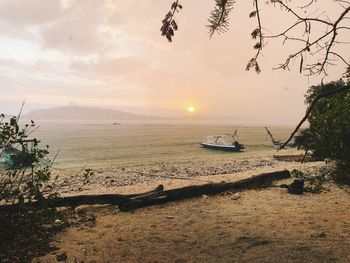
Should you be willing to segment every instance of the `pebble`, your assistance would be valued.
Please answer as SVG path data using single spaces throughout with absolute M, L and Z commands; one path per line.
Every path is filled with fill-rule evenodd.
M 241 197 L 240 193 L 236 193 L 230 198 L 233 200 L 237 200 L 241 198 Z
M 56 226 L 60 226 L 64 224 L 65 223 L 61 220 L 57 219 L 55 220 L 53 225 Z
M 59 261 L 66 261 L 68 257 L 67 258 L 66 252 L 61 253 L 56 255 L 56 260 Z
M 59 188 L 61 193 L 77 193 L 84 191 L 101 188 L 102 191 L 109 188 L 116 187 L 136 185 L 148 182 L 153 182 L 161 179 L 165 176 L 168 177 L 175 176 L 177 177 L 192 178 L 200 176 L 217 175 L 227 175 L 242 172 L 267 165 L 272 167 L 279 163 L 271 158 L 271 159 L 234 160 L 201 160 L 193 161 L 173 162 L 139 165 L 134 166 L 130 165 L 123 167 L 107 167 L 99 170 L 90 180 L 88 184 L 83 185 L 84 180 L 83 175 L 76 175 L 76 171 L 73 169 L 69 169 L 63 172 L 61 170 L 58 183 L 64 184 Z

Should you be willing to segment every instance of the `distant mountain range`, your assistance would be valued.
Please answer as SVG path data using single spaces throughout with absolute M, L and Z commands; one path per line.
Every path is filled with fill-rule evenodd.
M 118 110 L 106 109 L 94 107 L 74 106 L 67 106 L 63 107 L 58 107 L 54 108 L 33 110 L 22 116 L 23 119 L 38 121 L 46 120 L 69 121 L 100 121 L 123 122 L 135 122 L 166 123 L 170 122 L 181 123 L 229 123 L 244 124 L 248 121 L 237 116 L 228 117 L 222 116 L 201 116 L 195 115 L 193 116 L 163 117 L 151 115 L 146 115 L 130 113 Z
M 135 120 L 162 120 L 162 117 L 148 115 L 134 114 L 121 111 L 117 110 L 97 108 L 92 107 L 70 106 L 65 107 L 60 107 L 49 109 L 45 109 L 33 110 L 23 116 L 26 118 L 36 120 L 112 120 L 116 121 Z

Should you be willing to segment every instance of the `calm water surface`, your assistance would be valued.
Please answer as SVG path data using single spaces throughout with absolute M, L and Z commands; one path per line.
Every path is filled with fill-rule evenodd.
M 35 133 L 35 137 L 40 138 L 43 144 L 50 144 L 50 152 L 54 155 L 59 149 L 60 151 L 55 162 L 55 167 L 79 167 L 85 165 L 89 167 L 134 164 L 142 164 L 163 161 L 179 161 L 204 159 L 241 158 L 257 155 L 272 154 L 276 152 L 272 147 L 266 145 L 270 142 L 263 127 L 239 127 L 200 125 L 131 124 L 114 125 L 110 123 L 100 124 L 40 123 L 40 127 Z M 200 146 L 199 142 L 210 135 L 218 135 L 233 131 L 234 127 L 238 129 L 238 141 L 246 146 L 245 152 L 237 153 L 223 152 L 205 149 Z M 278 127 L 270 127 L 277 139 L 286 139 L 292 128 Z

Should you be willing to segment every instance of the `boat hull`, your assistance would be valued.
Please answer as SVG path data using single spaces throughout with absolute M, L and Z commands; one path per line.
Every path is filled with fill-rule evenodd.
M 10 154 L 5 153 L 1 153 L 0 156 L 3 160 L 5 162 L 11 165 L 15 165 L 15 163 L 13 159 Z
M 200 145 L 201 145 L 205 148 L 217 150 L 233 152 L 237 152 L 242 151 L 240 150 L 244 148 L 238 147 L 237 147 L 234 145 L 222 145 L 214 144 L 204 143 L 200 143 Z
M 21 151 L 12 147 L 7 147 L 9 148 L 0 153 L 0 157 L 7 163 L 12 166 L 20 167 L 24 167 L 29 166 L 34 162 L 34 158 L 33 154 L 29 152 Z

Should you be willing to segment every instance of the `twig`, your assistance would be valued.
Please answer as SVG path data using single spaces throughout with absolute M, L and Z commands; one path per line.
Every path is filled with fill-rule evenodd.
M 24 100 L 21 105 L 21 107 L 19 112 L 17 116 L 17 124 L 19 120 L 22 113 L 23 108 L 25 103 L 25 100 Z

